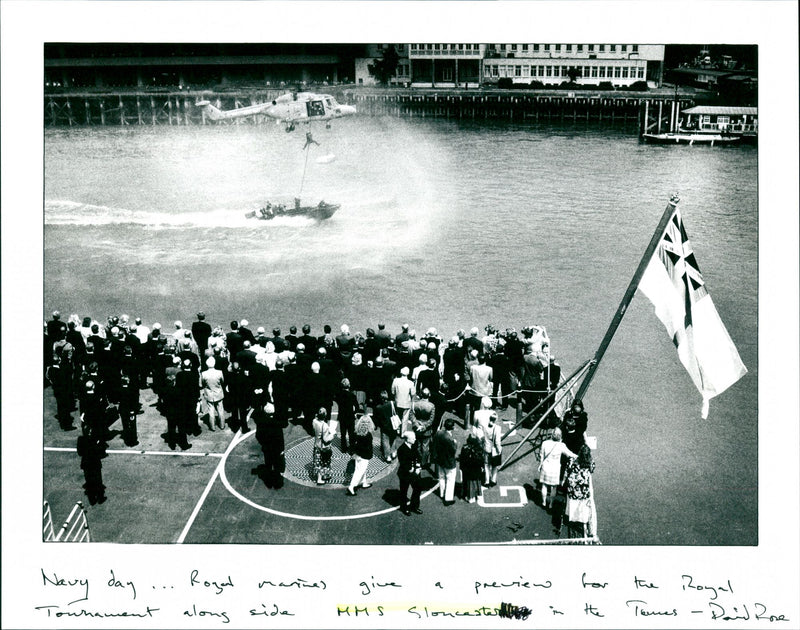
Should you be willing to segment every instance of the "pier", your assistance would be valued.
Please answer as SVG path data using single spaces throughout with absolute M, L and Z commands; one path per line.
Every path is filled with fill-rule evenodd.
M 317 91 L 333 93 L 340 102 L 356 106 L 360 115 L 485 120 L 521 122 L 580 122 L 609 124 L 637 122 L 640 133 L 651 129 L 666 130 L 675 126 L 679 111 L 696 104 L 691 97 L 664 92 L 658 93 L 614 91 L 518 90 L 473 90 L 313 88 Z M 212 123 L 194 103 L 201 99 L 208 99 L 219 109 L 233 109 L 266 102 L 282 94 L 286 90 L 248 90 L 213 93 L 206 91 L 177 91 L 155 92 L 141 91 L 56 94 L 44 95 L 44 123 L 46 127 L 140 125 L 203 125 Z M 263 115 L 227 121 L 223 124 L 264 124 L 268 122 Z

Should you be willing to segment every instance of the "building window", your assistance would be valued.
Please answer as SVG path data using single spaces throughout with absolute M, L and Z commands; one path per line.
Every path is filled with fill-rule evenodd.
M 588 52 L 594 52 L 594 44 L 590 44 L 586 47 L 588 48 Z
M 631 49 L 633 53 L 638 53 L 638 50 L 639 46 L 637 45 L 633 45 L 632 44 Z
M 512 44 L 510 48 L 512 52 L 517 50 L 517 46 L 516 44 Z
M 620 78 L 620 73 L 621 69 L 619 66 L 615 66 L 614 69 L 614 78 Z
M 439 44 L 435 44 L 434 47 L 434 49 L 438 51 L 439 49 L 440 51 L 440 47 L 441 45 Z
M 616 45 L 612 44 L 610 45 L 609 46 L 609 51 L 611 52 L 615 52 L 616 50 Z
M 432 44 L 428 44 L 427 43 L 426 48 L 430 52 L 433 48 Z
M 544 50 L 545 52 L 549 52 L 550 50 L 550 46 L 549 44 L 545 44 L 544 46 Z
M 499 75 L 499 70 L 498 66 L 494 65 L 493 67 L 492 65 L 492 76 L 494 77 L 498 77 Z
M 523 75 L 525 77 L 529 77 L 531 68 L 531 67 L 526 65 L 522 67 Z
M 627 45 L 621 45 L 620 49 L 622 53 L 627 51 Z
M 539 52 L 540 48 L 540 45 L 538 44 L 534 44 L 533 47 L 533 51 L 535 52 Z
M 598 47 L 599 52 L 604 52 L 605 50 L 605 45 L 603 44 L 599 44 Z
M 521 77 L 522 75 L 522 66 L 518 65 L 516 66 L 515 67 L 515 76 L 517 77 Z
M 638 69 L 638 77 L 639 79 L 643 79 L 644 77 L 644 67 L 641 67 L 641 65 Z
M 591 69 L 591 77 L 593 78 L 597 78 L 598 76 L 598 70 L 597 66 L 592 66 Z
M 554 69 L 554 76 L 556 77 L 560 77 L 561 75 L 561 66 L 555 66 Z
M 527 44 L 523 44 L 522 47 L 522 51 L 524 52 L 528 52 L 529 48 L 529 45 Z
M 583 45 L 581 44 L 577 44 L 576 47 L 577 52 L 583 52 Z
M 555 52 L 561 52 L 561 44 L 556 44 L 555 47 Z
M 628 78 L 628 68 L 629 67 L 626 66 L 622 67 L 622 78 Z
M 585 77 L 589 77 L 590 73 L 590 67 L 588 66 L 584 66 L 582 69 L 582 76 Z
M 500 46 L 500 50 L 502 51 L 506 51 L 506 46 L 505 44 L 501 44 Z
M 599 69 L 599 78 L 605 78 L 606 76 L 606 67 L 604 66 L 600 66 Z
M 443 69 L 442 80 L 448 82 L 454 81 L 453 80 L 453 69 L 451 68 L 445 68 Z
M 567 44 L 565 45 L 565 49 L 567 52 L 571 52 L 572 50 L 572 46 L 571 44 Z

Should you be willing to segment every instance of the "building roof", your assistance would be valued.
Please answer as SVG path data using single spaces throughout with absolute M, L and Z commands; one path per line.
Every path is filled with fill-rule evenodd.
M 676 68 L 671 70 L 671 72 L 692 75 L 701 75 L 721 77 L 727 75 L 736 73 L 734 71 L 729 69 L 703 68 Z
M 695 106 L 682 111 L 682 113 L 687 114 L 714 115 L 741 115 L 758 116 L 758 107 L 736 107 L 714 106 Z

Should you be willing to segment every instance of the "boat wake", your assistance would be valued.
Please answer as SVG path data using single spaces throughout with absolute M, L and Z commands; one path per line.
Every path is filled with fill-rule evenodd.
M 44 225 L 97 226 L 122 225 L 141 226 L 147 229 L 226 228 L 244 228 L 263 227 L 267 225 L 298 227 L 314 223 L 313 219 L 304 216 L 288 217 L 277 217 L 269 222 L 248 220 L 244 215 L 250 208 L 219 208 L 205 211 L 169 212 L 133 210 L 61 200 L 45 202 Z

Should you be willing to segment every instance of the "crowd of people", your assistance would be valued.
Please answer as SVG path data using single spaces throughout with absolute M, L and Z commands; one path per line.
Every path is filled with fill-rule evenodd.
M 433 327 L 420 336 L 405 323 L 398 334 L 391 334 L 383 323 L 355 334 L 344 324 L 335 335 L 329 324 L 317 336 L 310 325 L 291 327 L 285 336 L 279 328 L 252 330 L 246 319 L 231 321 L 227 327 L 209 325 L 202 311 L 188 328 L 177 320 L 168 332 L 157 322 L 148 327 L 139 317 L 109 316 L 104 325 L 90 317 L 70 316 L 65 322 L 57 310 L 44 326 L 46 382 L 52 386 L 59 425 L 65 430 L 77 429 L 72 413 L 79 412 L 81 433 L 79 444 L 90 502 L 105 500 L 101 464 L 111 425 L 121 419 L 123 441 L 130 446 L 138 444 L 137 415 L 143 412 L 139 392 L 149 388 L 157 397 L 157 409 L 165 418 L 164 438 L 171 449 L 191 449 L 189 438 L 206 431 L 227 430 L 247 432 L 252 428 L 264 454 L 264 482 L 270 489 L 282 487 L 284 430 L 290 423 L 302 425 L 313 439 L 313 481 L 322 486 L 330 481 L 332 442 L 338 434 L 341 452 L 352 454 L 356 468 L 346 492 L 350 496 L 371 486 L 366 473 L 373 454 L 373 434 L 379 431 L 380 454 L 389 464 L 397 460 L 402 513 L 421 513 L 419 502 L 424 470 L 438 481 L 441 499 L 449 506 L 455 501 L 456 469 L 462 469 L 462 498 L 475 503 L 485 487 L 495 486 L 502 455 L 502 431 L 497 412 L 507 407 L 512 396 L 529 410 L 558 385 L 561 376 L 545 328 L 534 326 L 501 331 L 488 325 L 483 336 L 476 327 L 444 340 Z M 561 478 L 550 462 L 571 455 L 580 460 L 581 445 L 558 441 L 555 430 L 552 441 L 563 446 L 543 459 L 543 496 Z M 453 416 L 461 421 L 466 435 L 459 449 Z M 585 412 L 576 431 L 583 437 Z

